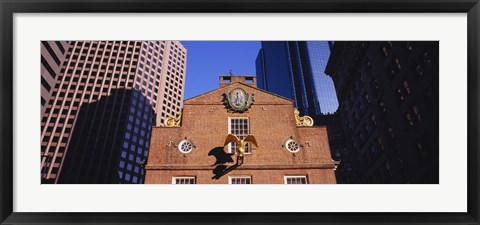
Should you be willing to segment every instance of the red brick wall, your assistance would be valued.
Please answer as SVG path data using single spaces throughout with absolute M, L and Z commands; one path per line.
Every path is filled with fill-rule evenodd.
M 330 155 L 326 127 L 296 127 L 294 115 L 293 101 L 238 83 L 231 85 L 185 101 L 181 128 L 153 127 L 145 183 L 172 183 L 172 176 L 195 176 L 199 184 L 205 183 L 228 184 L 228 175 L 251 175 L 254 183 L 284 183 L 284 175 L 307 175 L 310 183 L 335 183 L 334 168 Z M 253 146 L 251 154 L 245 155 L 244 164 L 217 180 L 213 180 L 216 158 L 208 153 L 215 148 L 222 148 L 228 132 L 228 117 L 249 117 L 250 133 L 256 137 L 258 148 Z M 243 88 L 247 93 L 253 93 L 255 101 L 250 109 L 243 113 L 234 113 L 227 110 L 223 104 L 223 93 L 227 93 L 237 87 Z M 299 142 L 304 146 L 295 155 L 282 146 L 291 137 Z M 177 145 L 185 138 L 191 141 L 195 146 L 192 152 L 184 154 L 177 149 Z M 226 164 L 227 168 L 235 163 L 231 162 Z M 231 157 L 236 162 L 236 154 Z M 223 150 L 227 152 L 227 146 Z
M 211 178 L 215 176 L 212 172 L 212 169 L 204 170 L 150 170 L 147 172 L 146 181 L 151 184 L 172 184 L 172 177 L 177 176 L 192 176 L 196 177 L 196 184 L 229 184 L 228 176 L 240 176 L 245 175 L 252 176 L 252 184 L 284 184 L 284 175 L 307 175 L 308 183 L 311 184 L 332 184 L 336 182 L 332 169 L 315 169 L 269 170 L 249 170 L 241 169 L 242 165 L 237 169 L 223 176 L 219 180 Z

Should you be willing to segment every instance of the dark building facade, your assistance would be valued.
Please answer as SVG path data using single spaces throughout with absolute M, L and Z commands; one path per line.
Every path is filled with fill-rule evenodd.
M 68 149 L 62 168 L 62 174 L 59 178 L 58 183 L 143 183 L 144 170 L 143 164 L 148 154 L 149 140 L 152 127 L 155 123 L 155 114 L 150 103 L 140 92 L 133 89 L 115 89 L 107 96 L 102 98 L 98 101 L 88 104 L 84 104 L 81 108 L 75 122 L 76 129 L 72 134 Z
M 66 53 L 66 59 L 61 67 L 61 75 L 52 88 L 52 96 L 46 104 L 41 126 L 42 130 L 41 143 L 41 180 L 43 184 L 52 183 L 92 183 L 96 184 L 107 183 L 144 183 L 145 171 L 143 167 L 148 154 L 151 126 L 161 126 L 168 116 L 175 116 L 182 106 L 186 63 L 186 49 L 177 41 L 71 41 Z
M 434 41 L 424 42 L 335 42 L 326 71 L 333 79 L 340 105 L 338 111 L 346 135 L 347 151 L 337 169 L 337 176 L 345 183 L 439 183 L 439 43 Z

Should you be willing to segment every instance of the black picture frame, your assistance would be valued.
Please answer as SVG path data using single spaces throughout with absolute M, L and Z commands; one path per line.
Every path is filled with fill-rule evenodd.
M 144 0 L 140 1 L 130 0 L 88 0 L 84 1 L 50 0 L 0 0 L 1 17 L 0 66 L 1 131 L 0 140 L 1 145 L 0 156 L 0 197 L 1 205 L 0 218 L 1 224 L 153 224 L 297 224 L 461 224 L 479 224 L 479 165 L 478 142 L 479 78 L 479 18 L 480 6 L 478 0 L 386 0 L 382 1 L 372 0 L 341 0 L 337 1 L 325 0 L 252 0 L 248 1 L 236 0 Z M 13 164 L 12 159 L 13 147 L 13 119 L 15 115 L 13 109 L 13 13 L 82 13 L 124 13 L 128 12 L 149 13 L 157 12 L 180 13 L 247 13 L 304 13 L 313 12 L 360 13 L 415 13 L 419 12 L 432 13 L 468 13 L 468 171 L 468 213 L 462 213 L 54 213 L 25 213 L 13 212 Z

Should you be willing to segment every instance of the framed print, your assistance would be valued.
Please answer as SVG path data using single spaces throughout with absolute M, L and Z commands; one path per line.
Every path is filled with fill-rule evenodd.
M 1 72 L 1 128 L 1 224 L 43 224 L 58 223 L 105 224 L 109 223 L 190 224 L 224 223 L 229 224 L 365 224 L 376 223 L 479 224 L 478 149 L 478 1 L 431 1 L 387 2 L 351 1 L 332 2 L 252 1 L 156 1 L 134 2 L 129 0 L 77 2 L 53 1 L 2 1 Z

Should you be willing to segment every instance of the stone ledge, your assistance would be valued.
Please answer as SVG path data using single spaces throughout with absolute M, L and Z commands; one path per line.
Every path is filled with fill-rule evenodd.
M 297 165 L 275 164 L 271 165 L 249 164 L 244 164 L 236 168 L 235 170 L 277 170 L 300 169 L 333 169 L 336 167 L 332 162 L 327 164 L 313 164 Z M 188 165 L 166 164 L 152 164 L 146 166 L 146 169 L 153 170 L 213 170 L 217 166 L 207 165 Z M 226 164 L 227 167 L 233 166 L 235 164 Z

